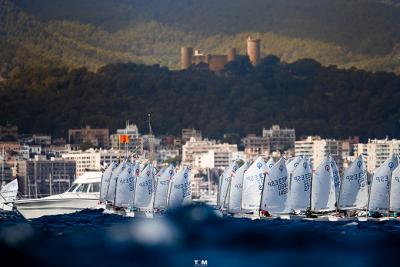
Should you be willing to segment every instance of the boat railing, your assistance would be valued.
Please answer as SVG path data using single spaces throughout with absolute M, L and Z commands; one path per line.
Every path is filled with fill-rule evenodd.
M 20 193 L 17 194 L 17 199 L 34 199 L 46 197 L 51 196 L 50 194 L 37 194 L 37 195 L 35 194 L 34 196 L 30 195 L 24 195 Z M 59 195 L 57 194 L 53 194 L 53 196 L 55 195 Z

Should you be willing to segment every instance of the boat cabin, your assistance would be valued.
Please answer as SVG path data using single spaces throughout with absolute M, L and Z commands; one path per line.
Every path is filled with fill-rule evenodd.
M 72 185 L 67 191 L 67 192 L 72 193 L 99 193 L 100 191 L 100 186 L 102 174 L 102 172 L 101 172 L 89 171 L 91 172 L 86 172 L 80 176 L 74 181 Z

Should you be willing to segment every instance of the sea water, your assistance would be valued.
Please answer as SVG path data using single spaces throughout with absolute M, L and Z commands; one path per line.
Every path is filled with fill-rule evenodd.
M 230 266 L 234 267 L 275 266 L 400 266 L 398 255 L 400 246 L 400 221 L 371 222 L 321 222 L 293 220 L 255 220 L 231 218 L 221 218 L 209 207 L 198 205 L 183 208 L 170 212 L 161 218 L 149 219 L 131 218 L 108 214 L 103 214 L 101 210 L 88 210 L 68 215 L 44 217 L 28 221 L 15 212 L 0 212 L 0 260 L 10 266 L 64 266 L 69 267 L 82 266 L 89 267 L 106 266 L 110 267 L 119 266 Z

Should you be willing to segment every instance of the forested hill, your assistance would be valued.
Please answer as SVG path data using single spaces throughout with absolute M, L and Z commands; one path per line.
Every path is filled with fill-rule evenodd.
M 183 45 L 195 46 L 207 52 L 216 53 L 224 52 L 229 46 L 236 46 L 241 53 L 245 53 L 245 39 L 248 34 L 258 35 L 262 40 L 263 55 L 275 54 L 287 62 L 293 62 L 302 58 L 313 58 L 325 65 L 334 65 L 347 68 L 353 66 L 369 70 L 383 70 L 400 72 L 400 10 L 395 1 L 364 0 L 169 0 L 39 0 L 0 0 L 0 74 L 6 76 L 17 67 L 40 65 L 54 66 L 62 64 L 71 68 L 84 66 L 94 70 L 108 63 L 117 62 L 142 62 L 148 64 L 158 64 L 177 69 L 179 61 L 179 47 Z
M 7 121 L 18 125 L 21 132 L 38 132 L 51 133 L 57 136 L 65 136 L 67 128 L 80 127 L 88 124 L 94 127 L 108 127 L 112 130 L 124 126 L 125 120 L 137 123 L 140 129 L 145 132 L 147 113 L 151 113 L 154 131 L 158 134 L 165 133 L 178 134 L 181 128 L 192 127 L 202 129 L 206 137 L 221 138 L 224 133 L 238 133 L 242 135 L 249 133 L 261 133 L 262 128 L 277 123 L 283 126 L 295 127 L 297 135 L 317 134 L 330 137 L 347 137 L 351 135 L 360 135 L 363 139 L 369 138 L 400 137 L 400 107 L 400 77 L 393 74 L 381 72 L 373 73 L 355 69 L 343 70 L 332 67 L 324 67 L 314 60 L 301 60 L 290 64 L 281 62 L 274 56 L 268 56 L 254 69 L 246 57 L 229 64 L 224 73 L 217 75 L 210 72 L 193 69 L 185 71 L 171 71 L 164 67 L 139 65 L 131 63 L 106 65 L 94 73 L 82 68 L 69 71 L 64 68 L 43 68 L 25 69 L 0 84 L 0 125 Z

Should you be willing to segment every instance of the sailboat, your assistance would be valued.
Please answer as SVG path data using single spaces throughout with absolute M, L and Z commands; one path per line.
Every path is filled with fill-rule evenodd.
M 117 181 L 115 198 L 114 205 L 117 208 L 127 208 L 133 201 L 133 192 L 135 191 L 136 179 L 136 170 L 141 167 L 136 163 L 132 163 L 128 160 L 124 169 L 119 175 Z
M 127 163 L 127 160 L 125 159 L 112 171 L 111 176 L 106 193 L 105 198 L 106 203 L 110 203 L 111 205 L 115 206 L 115 199 L 117 183 L 118 178 L 125 168 Z
M 242 165 L 235 173 L 231 180 L 229 187 L 227 202 L 227 211 L 229 214 L 236 215 L 240 215 L 242 212 L 242 206 L 241 208 L 242 198 L 243 180 L 245 171 L 249 168 L 249 163 L 246 162 L 242 164 Z
M 333 174 L 331 168 L 331 160 L 330 156 L 326 156 L 318 167 L 315 172 L 315 174 L 312 179 L 311 190 L 311 211 L 318 214 L 327 214 L 336 211 L 335 203 L 336 205 L 336 193 L 334 179 Z M 329 220 L 329 216 L 319 216 L 318 219 L 321 220 Z
M 338 202 L 338 207 L 339 211 L 344 211 L 347 216 L 349 213 L 353 213 L 355 216 L 358 211 L 366 210 L 368 203 L 368 193 L 367 174 L 367 170 L 364 161 L 362 153 L 344 172 L 340 187 Z
M 220 210 L 222 210 L 226 208 L 226 200 L 230 183 L 232 178 L 239 167 L 236 161 L 235 161 L 227 167 L 221 175 L 220 180 L 220 184 L 218 192 L 217 205 Z
M 154 209 L 157 210 L 163 210 L 167 209 L 168 205 L 168 197 L 170 182 L 172 179 L 175 173 L 175 168 L 173 164 L 171 164 L 166 168 L 162 169 L 160 172 L 157 176 L 158 177 L 156 183 L 155 192 L 154 205 Z
M 242 209 L 242 213 L 247 213 L 251 216 L 258 216 L 260 205 L 261 199 L 261 195 L 264 183 L 264 177 L 267 171 L 267 167 L 262 157 L 260 155 L 245 172 L 243 180 L 242 199 L 242 204 L 241 202 Z
M 390 212 L 393 212 L 393 217 L 398 217 L 400 212 L 400 165 L 396 167 L 392 173 L 390 188 L 389 209 Z
M 371 217 L 383 217 L 384 213 L 389 213 L 389 205 L 390 183 L 392 172 L 398 167 L 398 159 L 396 155 L 391 155 L 381 166 L 374 171 L 373 177 L 371 182 L 369 199 L 368 206 L 368 212 Z
M 141 212 L 145 214 L 146 217 L 153 213 L 154 193 L 154 168 L 150 162 L 141 172 L 139 176 L 137 177 L 133 200 L 133 209 L 135 212 L 135 216 Z
M 192 200 L 192 196 L 190 178 L 190 170 L 188 167 L 184 166 L 180 171 L 176 173 L 172 179 L 170 184 L 171 184 L 169 192 L 168 203 L 168 208 L 175 208 L 186 205 L 190 204 Z
M 105 169 L 105 170 L 103 174 L 102 175 L 100 190 L 100 202 L 105 204 L 106 203 L 106 199 L 107 193 L 109 186 L 112 174 L 112 173 L 117 166 L 117 163 L 113 162 Z
M 339 196 L 340 186 L 340 180 L 341 182 L 339 170 L 335 161 L 332 156 L 333 155 L 329 155 L 330 161 L 331 170 L 334 181 L 335 193 L 335 197 L 337 200 Z
M 288 214 L 289 212 L 287 200 L 289 189 L 289 182 L 288 175 L 284 158 L 283 157 L 277 162 L 276 162 L 266 175 L 264 180 L 262 193 L 260 207 L 261 212 L 267 213 L 271 216 L 278 216 L 282 214 Z
M 13 203 L 16 201 L 18 192 L 18 181 L 19 180 L 15 179 L 3 186 L 0 191 L 0 210 L 10 211 L 13 210 Z
M 308 157 L 301 157 L 297 162 L 296 166 L 290 176 L 289 195 L 288 199 L 289 207 L 296 215 L 305 215 L 305 212 L 310 209 L 311 185 L 312 176 L 312 172 L 310 160 Z M 306 216 L 301 216 L 297 218 L 305 217 Z M 295 218 L 292 215 L 291 218 Z

